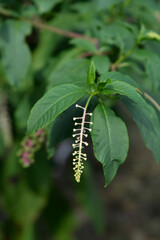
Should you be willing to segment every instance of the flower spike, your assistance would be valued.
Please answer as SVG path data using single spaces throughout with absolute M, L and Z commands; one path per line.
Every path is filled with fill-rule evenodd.
M 78 182 L 80 182 L 80 178 L 83 171 L 84 166 L 83 165 L 83 161 L 86 161 L 87 159 L 87 155 L 81 151 L 86 146 L 88 146 L 88 142 L 87 142 L 83 140 L 84 136 L 86 139 L 88 136 L 88 134 L 86 134 L 86 131 L 90 131 L 89 132 L 93 129 L 86 127 L 86 124 L 88 124 L 92 125 L 93 123 L 94 122 L 85 121 L 87 115 L 92 117 L 92 113 L 88 113 L 86 112 L 87 110 L 88 102 L 85 107 L 79 106 L 81 105 L 76 104 L 76 107 L 79 108 L 83 109 L 83 113 L 82 117 L 75 117 L 74 116 L 73 121 L 75 121 L 74 125 L 78 127 L 78 128 L 73 129 L 73 132 L 77 132 L 78 133 L 71 135 L 76 138 L 74 144 L 72 144 L 72 147 L 75 149 L 72 155 L 74 156 L 73 161 L 73 169 L 75 172 L 74 177 L 75 175 L 75 180 Z M 81 119 L 81 122 L 77 122 L 80 121 Z

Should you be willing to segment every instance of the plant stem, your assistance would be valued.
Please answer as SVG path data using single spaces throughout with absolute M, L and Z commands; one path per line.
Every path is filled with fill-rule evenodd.
M 4 144 L 6 148 L 10 148 L 11 147 L 13 143 L 13 139 L 12 132 L 10 116 L 8 110 L 8 104 L 7 93 L 2 91 L 0 93 L 0 113 L 1 111 L 0 118 L 0 131 L 1 131 L 4 142 Z
M 0 8 L 0 14 L 7 17 L 13 17 L 25 22 L 27 22 L 33 26 L 38 28 L 40 29 L 47 30 L 54 33 L 71 38 L 79 38 L 93 42 L 97 47 L 98 43 L 98 39 L 82 35 L 82 34 L 77 33 L 63 30 L 59 28 L 54 27 L 41 21 L 41 19 L 36 20 L 23 18 L 18 16 L 12 12 L 7 10 L 3 8 Z M 138 44 L 138 42 L 136 42 L 136 43 L 126 54 L 122 55 L 117 59 L 115 63 L 112 64 L 111 69 L 113 71 L 115 71 L 118 65 L 133 52 L 135 48 Z M 160 111 L 160 107 L 158 103 L 148 94 L 144 92 L 144 96 Z M 138 92 L 142 94 L 142 92 L 138 89 L 136 89 Z
M 87 112 L 87 108 L 91 99 L 95 94 L 91 94 L 93 95 L 90 95 L 86 103 L 85 108 Z
M 111 70 L 114 71 L 115 71 L 118 65 L 133 52 L 136 46 L 139 44 L 140 40 L 141 39 L 138 39 L 134 46 L 125 54 L 120 56 L 116 61 L 113 65 L 112 63 Z M 149 100 L 156 108 L 159 112 L 160 110 L 160 106 L 148 93 L 144 92 L 143 94 L 140 90 L 141 89 L 136 88 L 136 91 L 140 93 L 140 94 L 145 96 L 145 98 Z
M 68 31 L 55 27 L 52 26 L 46 23 L 42 22 L 42 20 L 40 19 L 29 19 L 21 17 L 18 16 L 13 13 L 12 12 L 2 8 L 0 8 L 0 14 L 5 16 L 8 17 L 13 17 L 21 21 L 23 21 L 28 23 L 35 27 L 40 29 L 47 30 L 54 33 L 71 38 L 79 38 L 92 42 L 97 46 L 98 44 L 98 39 L 91 37 L 87 36 L 77 33 Z
M 134 46 L 127 52 L 119 57 L 115 62 L 116 63 L 113 63 L 111 67 L 112 71 L 115 71 L 119 64 L 124 60 L 130 55 L 131 55 L 131 54 L 134 50 L 137 45 L 137 41 Z
M 137 88 L 136 87 L 136 91 L 140 93 L 140 94 L 145 96 L 146 98 L 147 99 L 156 107 L 159 112 L 160 110 L 160 106 L 149 94 L 145 92 L 143 93 Z

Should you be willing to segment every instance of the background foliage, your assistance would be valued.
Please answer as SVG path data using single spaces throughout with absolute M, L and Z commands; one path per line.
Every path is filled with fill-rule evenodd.
M 97 106 L 97 97 L 93 98 L 89 106 L 90 111 L 94 110 L 93 119 L 94 123 L 92 137 L 95 157 L 102 163 L 107 184 L 113 179 L 118 167 L 126 158 L 128 147 L 127 131 L 122 119 L 116 116 L 111 107 L 116 111 L 116 103 L 119 98 L 124 104 L 137 124 L 146 145 L 153 153 L 155 159 L 160 163 L 160 106 L 160 67 L 160 32 L 159 28 L 160 16 L 160 2 L 156 0 L 113 0 L 86 1 L 58 0 L 35 0 L 31 1 L 1 0 L 0 5 L 0 156 L 1 167 L 0 172 L 0 216 L 1 222 L 0 239 L 24 240 L 49 239 L 65 240 L 70 239 L 85 239 L 80 233 L 80 226 L 85 215 L 100 240 L 105 233 L 106 219 L 102 197 L 98 192 L 94 177 L 99 165 L 92 160 L 93 156 L 92 146 L 89 150 L 89 158 L 85 166 L 84 175 L 80 184 L 74 183 L 71 160 L 71 138 L 73 126 L 72 118 L 79 115 L 72 104 L 70 95 L 62 105 L 64 109 L 52 111 L 52 117 L 44 123 L 38 122 L 38 117 L 45 108 L 41 103 L 45 97 L 41 98 L 49 90 L 55 87 L 46 98 L 53 98 L 56 91 L 56 100 L 68 92 L 74 97 L 74 103 L 78 100 L 83 106 L 86 101 L 86 97 L 82 89 L 88 89 L 87 80 L 87 73 L 91 60 L 95 63 L 97 85 L 102 94 L 103 104 Z M 34 156 L 33 163 L 30 168 L 24 169 L 20 163 L 20 157 L 16 154 L 23 148 L 22 141 L 26 133 L 28 117 L 30 122 L 28 132 L 33 133 L 41 127 L 47 126 L 43 144 Z M 109 148 L 113 160 L 120 156 L 121 162 L 115 162 L 112 166 L 104 164 L 103 159 L 108 141 L 109 134 L 104 134 L 102 126 L 109 126 L 114 133 Z M 32 107 L 41 97 L 34 115 L 29 116 Z M 89 86 L 92 90 L 96 80 L 90 74 Z M 102 141 L 100 149 L 96 148 L 97 144 Z M 101 133 L 98 137 L 94 137 L 96 132 Z M 125 237 L 122 232 L 122 239 L 133 239 Z M 152 239 L 159 239 L 160 233 L 156 233 L 158 237 Z M 121 239 L 114 236 L 109 239 Z

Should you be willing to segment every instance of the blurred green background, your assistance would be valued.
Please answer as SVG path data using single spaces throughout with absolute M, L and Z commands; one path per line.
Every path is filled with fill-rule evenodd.
M 104 55 L 106 63 L 106 68 L 112 70 L 112 65 L 120 54 L 129 51 L 134 45 L 136 36 L 150 30 L 160 34 L 160 1 L 156 0 L 88 0 L 84 1 L 62 0 L 0 0 L 0 166 L 0 240 L 83 240 L 87 239 L 98 240 L 160 240 L 160 234 L 160 168 L 154 160 L 150 151 L 146 149 L 136 126 L 125 107 L 118 101 L 109 103 L 117 113 L 127 124 L 130 140 L 130 148 L 127 160 L 120 168 L 114 180 L 108 187 L 104 189 L 104 178 L 101 165 L 94 157 L 91 140 L 88 152 L 88 158 L 81 182 L 77 184 L 74 180 L 72 166 L 72 137 L 72 126 L 71 122 L 74 112 L 72 107 L 64 112 L 57 120 L 46 129 L 46 133 L 41 145 L 34 155 L 34 163 L 28 168 L 23 168 L 17 153 L 23 149 L 22 142 L 25 137 L 27 120 L 33 104 L 51 87 L 64 83 L 72 83 L 81 86 L 86 84 L 86 76 L 89 62 L 92 57 Z M 160 75 L 160 44 L 157 36 L 156 41 L 152 38 L 143 42 L 135 52 L 120 66 L 119 71 L 131 76 L 160 103 L 159 89 Z M 75 38 L 73 32 L 92 38 L 90 40 Z M 98 46 L 94 44 L 94 39 L 98 39 Z

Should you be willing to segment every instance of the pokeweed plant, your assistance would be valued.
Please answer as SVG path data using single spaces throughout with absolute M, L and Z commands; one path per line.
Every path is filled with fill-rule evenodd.
M 25 42 L 25 37 L 31 33 L 31 26 L 46 30 L 72 38 L 70 42 L 74 47 L 58 62 L 57 66 L 52 72 L 50 69 L 54 62 L 47 68 L 44 63 L 52 48 L 48 50 L 44 49 L 41 53 L 34 52 L 33 57 L 32 71 L 37 72 L 44 68 L 44 75 L 49 73 L 49 80 L 47 86 L 50 90 L 36 103 L 31 111 L 28 123 L 28 134 L 33 134 L 37 131 L 50 125 L 53 125 L 53 130 L 55 130 L 59 117 L 68 110 L 74 113 L 73 104 L 78 108 L 81 109 L 80 116 L 72 116 L 72 121 L 68 121 L 66 128 L 70 129 L 73 125 L 74 120 L 73 138 L 75 142 L 73 144 L 73 165 L 76 181 L 79 182 L 84 166 L 84 162 L 87 158 L 84 147 L 89 145 L 87 139 L 89 131 L 91 134 L 95 157 L 102 163 L 105 177 L 105 185 L 107 186 L 114 177 L 118 168 L 126 159 L 128 150 L 128 136 L 126 127 L 122 119 L 118 118 L 108 105 L 107 99 L 113 99 L 120 98 L 130 112 L 137 124 L 146 145 L 153 153 L 157 161 L 160 162 L 160 152 L 159 154 L 160 141 L 159 104 L 149 95 L 143 89 L 143 85 L 129 77 L 128 73 L 133 77 L 136 71 L 136 78 L 142 75 L 145 80 L 144 73 L 137 63 L 144 64 L 145 71 L 151 81 L 144 84 L 144 88 L 153 92 L 157 101 L 158 90 L 160 86 L 159 71 L 160 58 L 154 49 L 158 48 L 153 42 L 159 43 L 160 39 L 160 35 L 156 32 L 157 28 L 151 29 L 146 17 L 145 16 L 139 28 L 132 22 L 140 20 L 140 15 L 135 16 L 135 11 L 139 12 L 144 6 L 149 13 L 151 7 L 154 11 L 158 6 L 154 3 L 147 2 L 146 6 L 141 1 L 140 3 L 128 1 L 121 5 L 122 1 L 118 1 L 112 4 L 106 5 L 102 2 L 98 3 L 88 3 L 86 11 L 90 11 L 91 4 L 94 5 L 94 13 L 96 17 L 91 16 L 93 23 L 88 30 L 94 35 L 92 37 L 52 27 L 40 21 L 36 21 L 31 17 L 37 14 L 47 13 L 49 6 L 52 8 L 52 4 L 48 6 L 35 1 L 36 9 L 31 5 L 31 10 L 23 9 L 17 14 L 15 11 L 7 10 L 3 4 L 0 12 L 3 16 L 12 18 L 1 23 L 0 28 L 0 46 L 2 53 L 2 73 L 6 71 L 6 77 L 8 82 L 13 86 L 18 86 L 26 74 L 31 60 L 31 54 L 30 50 Z M 78 15 L 85 18 L 80 5 L 76 4 L 70 5 L 71 9 L 77 11 Z M 103 6 L 108 15 L 107 20 L 103 19 L 99 20 L 99 13 L 103 12 Z M 88 68 L 88 61 L 87 57 L 91 57 L 92 60 L 88 70 L 87 79 L 84 76 L 84 68 Z M 87 112 L 91 101 L 96 102 L 95 107 L 92 112 Z M 34 154 L 22 151 L 22 159 L 28 161 L 27 157 Z M 160 17 L 156 11 L 155 16 L 150 16 L 153 24 Z M 131 15 L 132 21 L 123 19 L 121 15 L 122 11 L 124 16 Z M 63 133 L 57 134 L 53 133 L 57 138 L 57 143 L 64 139 L 56 135 L 63 135 Z M 87 96 L 88 100 L 80 106 L 79 102 Z M 77 67 L 79 71 L 74 70 L 75 74 L 70 74 L 71 69 Z M 77 26 L 69 20 L 69 28 Z M 114 18 L 114 10 L 117 11 L 118 21 Z M 60 21 L 58 17 L 53 24 L 58 25 Z M 82 24 L 85 32 L 86 27 L 85 19 Z M 10 58 L 10 54 L 15 57 L 14 61 Z M 48 38 L 50 42 L 54 39 L 50 36 Z M 39 50 L 43 46 L 40 41 Z M 83 75 L 80 74 L 81 68 L 83 69 Z M 21 89 L 25 89 L 25 82 Z M 80 21 L 73 16 L 76 22 Z M 77 56 L 86 59 L 77 59 Z M 26 164 L 29 166 L 32 159 Z M 118 6 L 122 9 L 118 12 Z M 45 33 L 41 39 L 45 38 Z M 17 51 L 20 47 L 21 51 Z M 43 56 L 46 56 L 45 61 Z
M 157 161 L 160 162 L 160 153 L 158 149 L 160 142 L 155 139 L 157 128 L 160 129 L 158 118 L 154 109 L 146 100 L 143 90 L 132 78 L 117 72 L 106 72 L 100 75 L 97 74 L 95 64 L 92 60 L 88 69 L 87 80 L 88 88 L 82 88 L 72 84 L 64 84 L 54 87 L 47 92 L 32 108 L 28 122 L 28 134 L 34 133 L 36 131 L 47 126 L 51 123 L 55 121 L 58 116 L 71 106 L 76 103 L 75 107 L 81 109 L 81 115 L 77 117 L 73 117 L 74 124 L 73 135 L 72 135 L 75 141 L 72 145 L 74 150 L 73 155 L 73 167 L 75 179 L 79 183 L 84 166 L 84 161 L 87 161 L 87 156 L 84 151 L 86 146 L 88 146 L 88 142 L 87 140 L 88 134 L 90 131 L 92 137 L 94 154 L 98 161 L 102 163 L 105 179 L 105 186 L 107 186 L 112 180 L 116 174 L 118 167 L 126 160 L 129 144 L 127 129 L 123 120 L 116 116 L 114 112 L 107 106 L 106 101 L 107 98 L 120 98 L 129 110 L 140 129 L 141 133 L 146 145 L 153 153 Z M 88 107 L 93 96 L 98 99 L 98 103 L 92 113 L 88 113 Z M 79 105 L 76 102 L 85 96 L 87 94 L 88 99 L 84 106 Z M 154 125 L 156 121 L 157 126 Z M 158 139 L 160 136 L 158 133 Z
M 160 163 L 160 46 L 160 0 L 154 0 L 107 0 L 87 0 L 83 1 L 59 0 L 34 0 L 30 1 L 0 0 L 0 158 L 1 162 L 0 175 L 0 209 L 3 231 L 0 227 L 0 239 L 55 239 L 73 240 L 72 230 L 77 228 L 73 214 L 76 204 L 80 203 L 87 212 L 96 229 L 106 229 L 102 217 L 104 213 L 100 199 L 100 194 L 97 194 L 96 185 L 92 176 L 92 166 L 88 149 L 93 144 L 93 151 L 96 158 L 103 166 L 106 187 L 115 176 L 118 168 L 126 159 L 129 145 L 127 130 L 124 121 L 117 116 L 112 107 L 117 100 L 122 102 L 128 110 L 136 123 L 147 147 L 151 150 L 157 162 Z M 67 170 L 65 175 L 61 173 L 64 171 L 61 160 L 56 162 L 56 151 L 64 140 L 72 135 L 73 151 L 73 164 L 75 179 L 82 182 L 75 185 L 75 191 L 71 204 L 67 204 L 68 194 L 65 196 L 65 189 L 70 187 L 66 180 Z M 25 136 L 28 117 L 28 136 Z M 112 232 L 112 237 L 107 233 L 107 238 L 116 238 Z M 68 155 L 64 153 L 63 161 L 67 160 Z M 57 183 L 58 178 L 62 179 L 60 187 Z M 46 236 L 41 235 L 41 227 Z M 48 157 L 52 161 L 47 161 Z

